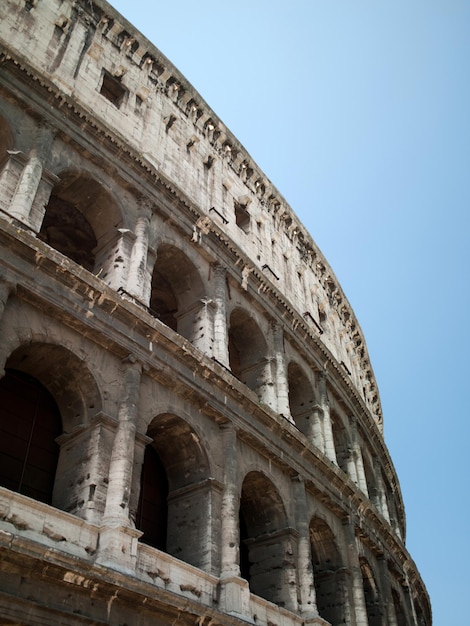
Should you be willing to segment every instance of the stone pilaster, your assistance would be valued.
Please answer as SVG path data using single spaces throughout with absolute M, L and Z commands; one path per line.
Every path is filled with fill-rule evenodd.
M 0 279 L 0 324 L 2 319 L 8 299 L 15 290 L 15 285 L 1 278 Z M 0 379 L 5 375 L 5 364 L 7 359 L 9 355 L 5 350 L 7 349 L 5 345 L 0 347 Z
M 357 549 L 354 524 L 353 520 L 349 519 L 344 524 L 345 535 L 347 548 L 347 555 L 349 570 L 351 574 L 350 603 L 350 611 L 352 623 L 351 626 L 368 626 L 368 620 L 364 592 L 363 579 Z
M 214 335 L 213 354 L 215 359 L 224 366 L 230 368 L 228 345 L 228 330 L 226 304 L 227 295 L 226 282 L 226 269 L 221 265 L 216 263 L 211 266 L 215 281 L 214 292 L 215 309 L 214 314 Z
M 221 577 L 240 576 L 239 555 L 239 510 L 240 502 L 239 498 L 238 475 L 237 431 L 231 424 L 221 425 L 222 444 L 225 464 L 223 493 L 222 498 L 221 531 L 222 538 L 221 545 Z
M 150 230 L 150 223 L 152 212 L 151 204 L 141 203 L 138 214 L 135 229 L 135 239 L 132 249 L 127 280 L 126 291 L 137 300 L 148 304 L 148 295 L 150 292 L 150 285 L 148 284 L 151 279 L 151 275 L 148 271 L 148 253 Z
M 368 498 L 369 496 L 363 461 L 362 452 L 359 441 L 357 429 L 357 420 L 355 416 L 350 416 L 349 419 L 351 430 L 352 448 L 353 456 L 356 468 L 357 482 L 359 488 Z
M 378 561 L 382 604 L 382 611 L 386 616 L 387 622 L 387 626 L 400 626 L 397 622 L 394 604 L 391 591 L 390 576 L 386 560 L 384 556 L 380 556 L 377 560 Z
M 309 431 L 307 435 L 312 444 L 318 448 L 324 455 L 325 451 L 325 448 L 323 430 L 323 411 L 320 405 L 315 405 L 312 409 L 312 413 L 309 421 L 310 425 Z
M 295 512 L 296 528 L 299 534 L 297 545 L 297 566 L 298 586 L 299 610 L 304 619 L 309 619 L 318 615 L 314 582 L 309 531 L 309 524 L 307 502 L 304 480 L 299 476 L 292 479 L 293 489 L 293 494 L 295 506 Z
M 224 482 L 222 498 L 221 525 L 221 562 L 220 585 L 220 608 L 227 613 L 247 617 L 251 622 L 250 607 L 250 592 L 248 582 L 240 577 L 239 554 L 239 544 L 240 540 L 239 527 L 239 512 L 240 500 L 238 482 L 238 465 L 237 430 L 230 424 L 223 424 L 221 428 L 222 441 L 225 465 L 224 472 Z
M 374 459 L 374 470 L 376 479 L 377 491 L 377 502 L 381 513 L 386 520 L 390 522 L 389 512 L 385 487 L 382 475 L 382 472 L 380 460 L 377 456 Z
M 323 413 L 323 429 L 324 451 L 325 455 L 333 462 L 337 464 L 331 420 L 329 403 L 327 394 L 326 377 L 326 371 L 318 372 L 319 390 L 320 401 L 319 403 Z
M 28 158 L 21 173 L 10 205 L 9 212 L 15 218 L 30 226 L 30 215 L 32 207 L 42 179 L 46 159 L 47 159 L 54 136 L 53 130 L 46 124 L 40 124 L 37 129 L 37 133 L 34 144 L 30 151 Z
M 130 526 L 129 506 L 134 458 L 136 421 L 139 398 L 141 374 L 142 366 L 131 357 L 124 365 L 124 377 L 121 402 L 119 407 L 118 422 L 112 449 L 109 471 L 108 488 L 103 523 L 110 526 L 117 525 Z
M 294 421 L 291 416 L 289 401 L 289 392 L 287 370 L 285 359 L 284 344 L 284 340 L 282 328 L 278 323 L 272 322 L 271 326 L 272 334 L 274 358 L 275 378 L 275 385 L 277 401 L 277 411 L 292 422 Z

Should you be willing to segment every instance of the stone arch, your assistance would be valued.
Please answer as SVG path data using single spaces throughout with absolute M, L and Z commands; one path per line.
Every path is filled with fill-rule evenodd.
M 262 332 L 255 320 L 243 308 L 235 308 L 230 315 L 229 334 L 229 362 L 232 373 L 242 382 L 255 392 L 262 401 L 268 397 L 267 388 L 271 380 L 269 368 L 267 344 Z
M 60 412 L 54 398 L 38 380 L 18 370 L 8 368 L 0 382 L 0 484 L 7 488 L 51 505 L 59 454 L 59 447 L 55 440 L 62 432 L 62 421 Z
M 13 149 L 14 145 L 14 140 L 13 133 L 6 119 L 0 114 L 0 172 L 4 167 L 9 159 L 8 151 Z
M 336 411 L 331 411 L 330 415 L 335 453 L 338 466 L 342 469 L 344 473 L 349 474 L 348 469 L 348 464 L 351 451 L 351 445 L 347 429 L 343 421 Z
M 112 253 L 111 248 L 115 242 L 117 230 L 122 225 L 122 215 L 117 201 L 101 182 L 86 172 L 76 171 L 66 171 L 60 175 L 60 182 L 53 187 L 38 236 L 51 246 L 89 271 L 106 275 L 112 266 Z
M 302 432 L 309 437 L 311 436 L 313 424 L 313 412 L 316 405 L 316 401 L 313 387 L 307 376 L 299 365 L 295 361 L 291 361 L 288 365 L 288 380 L 290 413 L 297 427 Z
M 369 459 L 368 455 L 363 454 L 363 463 L 365 476 L 369 497 L 372 503 L 379 509 L 379 505 L 378 486 L 377 481 L 373 467 Z
M 200 315 L 205 293 L 205 288 L 199 272 L 195 264 L 175 245 L 164 243 L 157 248 L 157 257 L 152 276 L 149 310 L 153 315 L 175 331 L 193 343 L 197 342 L 199 335 L 208 331 L 200 325 Z
M 214 485 L 210 478 L 210 466 L 207 454 L 196 431 L 187 421 L 172 413 L 164 413 L 155 417 L 148 427 L 147 436 L 151 439 L 146 448 L 141 475 L 141 485 L 136 520 L 137 527 L 143 531 L 143 541 L 201 569 L 210 570 L 213 560 L 211 541 L 211 525 L 210 512 L 212 508 L 213 491 Z
M 315 515 L 310 522 L 309 531 L 317 606 L 320 616 L 333 624 L 347 623 L 347 604 L 348 592 L 346 571 L 343 565 L 343 561 L 333 532 L 326 522 Z
M 360 557 L 360 564 L 363 582 L 364 596 L 368 622 L 368 626 L 382 626 L 383 622 L 383 617 L 380 602 L 380 598 L 379 589 L 372 569 L 368 561 L 365 557 Z
M 55 455 L 54 468 L 50 470 L 51 475 L 52 491 L 47 498 L 38 498 L 60 508 L 84 517 L 84 503 L 89 500 L 89 484 L 82 474 L 86 474 L 86 461 L 89 456 L 89 446 L 93 445 L 89 440 L 89 429 L 90 417 L 101 410 L 101 397 L 95 381 L 85 364 L 72 352 L 60 345 L 35 342 L 18 346 L 7 359 L 5 366 L 6 376 L 3 385 L 7 385 L 15 378 L 15 392 L 18 406 L 30 404 L 38 390 L 43 390 L 49 399 L 49 406 L 55 405 L 54 427 L 51 422 L 36 433 L 37 437 L 45 439 L 46 443 L 36 447 L 37 463 L 43 466 L 46 461 L 52 467 L 52 449 Z M 27 407 L 19 410 L 21 420 L 27 420 Z
M 279 492 L 271 480 L 259 471 L 251 471 L 245 476 L 241 491 L 239 516 L 240 524 L 240 568 L 241 576 L 248 580 L 250 589 L 253 593 L 277 604 L 292 609 L 295 605 L 295 599 L 290 595 L 295 587 L 295 566 L 292 556 L 295 552 L 295 538 L 288 526 L 285 508 Z
M 408 622 L 405 609 L 404 608 L 403 603 L 399 593 L 396 589 L 392 588 L 392 598 L 395 614 L 396 619 L 396 623 L 401 626 L 408 626 Z

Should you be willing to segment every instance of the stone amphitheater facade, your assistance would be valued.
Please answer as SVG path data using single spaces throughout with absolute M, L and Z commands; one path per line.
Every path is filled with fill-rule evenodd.
M 430 600 L 416 567 L 405 547 L 405 515 L 398 480 L 383 438 L 380 399 L 361 328 L 330 266 L 287 203 L 232 134 L 175 67 L 104 0 L 3 0 L 0 4 L 0 623 L 30 625 L 233 625 L 245 623 L 271 625 L 431 626 Z

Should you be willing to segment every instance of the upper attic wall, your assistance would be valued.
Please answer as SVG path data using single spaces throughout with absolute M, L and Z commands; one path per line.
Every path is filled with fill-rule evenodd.
M 31 0 L 5 0 L 0 7 L 0 38 L 4 48 L 15 51 L 15 58 L 33 68 L 58 91 L 57 106 L 71 99 L 110 135 L 116 137 L 131 149 L 142 164 L 163 174 L 200 213 L 223 230 L 243 252 L 247 260 L 244 270 L 246 281 L 254 271 L 274 286 L 320 338 L 342 366 L 370 409 L 380 428 L 382 420 L 379 396 L 361 329 L 349 304 L 330 266 L 292 210 L 243 147 L 175 67 L 142 35 L 106 2 L 83 0 L 74 2 Z

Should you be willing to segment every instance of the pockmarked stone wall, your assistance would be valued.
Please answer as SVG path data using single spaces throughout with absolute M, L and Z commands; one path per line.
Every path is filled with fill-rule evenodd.
M 271 625 L 432 626 L 430 602 L 420 575 L 405 546 L 405 514 L 398 479 L 383 438 L 380 399 L 361 328 L 329 264 L 290 207 L 233 135 L 174 66 L 109 4 L 101 0 L 5 0 L 0 6 L 0 612 L 8 624 L 260 624 Z

